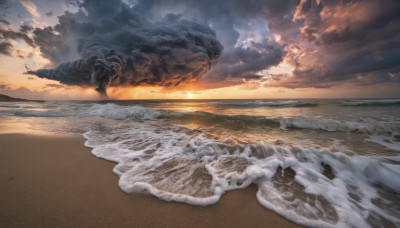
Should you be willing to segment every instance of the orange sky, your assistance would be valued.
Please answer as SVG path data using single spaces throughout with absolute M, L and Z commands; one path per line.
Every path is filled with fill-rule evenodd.
M 243 85 L 212 89 L 198 90 L 192 90 L 189 86 L 175 90 L 166 90 L 165 88 L 148 86 L 143 87 L 109 87 L 108 94 L 111 99 L 266 99 L 289 98 L 342 98 L 359 97 L 363 98 L 376 97 L 392 97 L 391 94 L 398 94 L 396 86 L 385 85 L 356 87 L 353 85 L 344 85 L 339 87 L 327 88 L 305 88 L 291 89 L 279 87 L 260 87 L 257 82 L 256 88 L 252 83 L 242 84 Z M 30 67 L 41 68 L 51 63 L 48 60 L 41 57 L 38 49 L 34 49 L 21 42 L 16 42 L 16 46 L 22 49 L 27 53 L 34 53 L 33 59 L 19 58 L 11 56 L 1 56 L 0 69 L 0 85 L 6 86 L 7 88 L 0 89 L 0 93 L 22 98 L 33 99 L 59 100 L 80 99 L 84 100 L 89 99 L 101 99 L 98 93 L 92 87 L 84 88 L 76 86 L 71 86 L 61 85 L 59 82 L 40 78 L 26 74 L 25 64 Z M 282 65 L 272 68 L 266 73 L 276 73 L 289 72 L 293 69 L 288 65 Z

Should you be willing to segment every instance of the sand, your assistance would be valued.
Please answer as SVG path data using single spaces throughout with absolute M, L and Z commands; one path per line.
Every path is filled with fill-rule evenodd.
M 252 186 L 244 190 L 231 191 L 223 195 L 219 203 L 205 207 L 195 206 L 179 203 L 162 201 L 155 197 L 143 193 L 125 194 L 118 187 L 118 177 L 112 173 L 112 169 L 115 164 L 95 157 L 90 153 L 90 149 L 83 146 L 84 139 L 78 136 L 55 134 L 42 135 L 28 134 L 0 134 L 0 227 L 229 227 L 299 227 L 273 212 L 262 207 L 256 200 L 256 186 Z

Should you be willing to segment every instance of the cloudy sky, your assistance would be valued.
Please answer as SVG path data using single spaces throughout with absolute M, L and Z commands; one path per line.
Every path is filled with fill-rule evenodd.
M 107 97 L 118 99 L 176 98 L 287 98 L 400 97 L 400 1 L 396 0 L 234 0 L 72 0 L 0 0 L 0 93 L 18 97 L 41 99 L 97 99 Z

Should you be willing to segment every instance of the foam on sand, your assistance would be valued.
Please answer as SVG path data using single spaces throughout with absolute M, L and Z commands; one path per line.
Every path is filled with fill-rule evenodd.
M 371 224 L 380 224 L 381 218 L 390 224 L 400 224 L 399 216 L 400 210 L 392 210 L 400 200 L 398 196 L 381 197 L 386 193 L 392 191 L 400 191 L 400 171 L 392 164 L 400 162 L 400 158 L 394 157 L 387 159 L 358 156 L 351 156 L 341 153 L 333 153 L 326 149 L 317 150 L 312 148 L 289 148 L 263 143 L 241 144 L 231 138 L 220 140 L 209 139 L 204 134 L 175 126 L 164 126 L 138 123 L 124 129 L 106 129 L 102 126 L 89 132 L 84 135 L 87 140 L 86 145 L 93 148 L 92 153 L 98 157 L 117 162 L 113 172 L 120 176 L 119 187 L 127 193 L 146 190 L 162 200 L 183 202 L 195 205 L 207 205 L 216 203 L 224 192 L 247 187 L 254 182 L 260 187 L 256 197 L 262 205 L 277 212 L 290 219 L 307 226 L 371 226 Z M 384 205 L 372 203 L 383 198 Z

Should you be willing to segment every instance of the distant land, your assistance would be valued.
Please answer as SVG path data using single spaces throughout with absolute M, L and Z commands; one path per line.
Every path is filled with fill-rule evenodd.
M 30 100 L 18 98 L 11 97 L 6 95 L 0 94 L 0 102 L 10 102 L 14 101 L 18 102 L 27 101 L 41 101 L 39 100 Z

